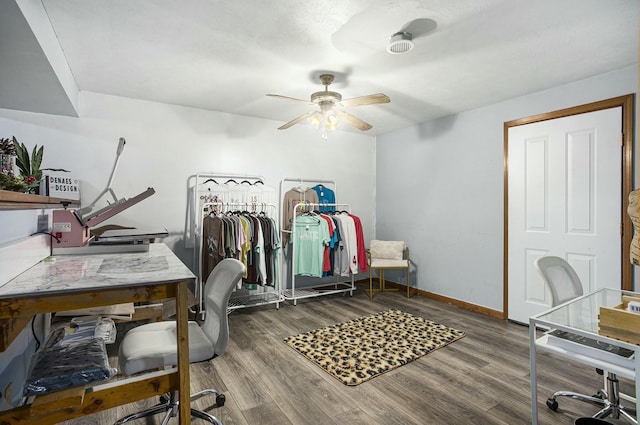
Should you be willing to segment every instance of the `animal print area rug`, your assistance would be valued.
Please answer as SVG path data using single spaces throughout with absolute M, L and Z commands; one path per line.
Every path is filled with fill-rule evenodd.
M 315 330 L 302 334 L 286 337 L 283 341 L 346 385 L 355 386 L 381 374 L 406 364 L 426 354 L 465 336 L 464 332 L 397 310 L 389 310 L 342 323 Z

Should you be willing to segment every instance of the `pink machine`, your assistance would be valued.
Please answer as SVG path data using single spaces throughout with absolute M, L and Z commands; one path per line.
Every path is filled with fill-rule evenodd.
M 52 234 L 57 238 L 53 242 L 53 254 L 71 254 L 96 252 L 100 250 L 88 249 L 94 242 L 90 234 L 90 228 L 112 217 L 147 198 L 155 193 L 154 188 L 149 188 L 145 191 L 129 199 L 122 198 L 118 199 L 113 191 L 111 186 L 118 163 L 126 142 L 124 138 L 120 138 L 115 162 L 107 186 L 90 205 L 76 210 L 65 209 L 61 210 L 54 210 L 52 218 L 53 224 Z M 133 237 L 129 239 L 117 239 L 122 243 L 116 244 L 120 247 L 125 246 L 121 251 L 133 251 L 145 250 L 140 242 L 145 237 Z M 94 206 L 107 192 L 112 196 L 113 202 L 101 209 L 92 213 Z M 109 247 L 101 251 L 115 251 L 114 244 L 96 244 L 96 246 Z M 155 232 L 154 236 L 164 236 L 160 233 Z M 141 245 L 134 249 L 130 248 L 136 245 Z M 148 250 L 148 239 L 146 248 Z

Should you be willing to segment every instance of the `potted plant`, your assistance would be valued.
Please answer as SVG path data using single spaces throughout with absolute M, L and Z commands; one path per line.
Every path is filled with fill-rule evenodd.
M 16 161 L 16 153 L 15 146 L 12 139 L 6 138 L 0 138 L 0 190 L 21 191 L 25 191 L 27 187 L 26 183 L 21 179 L 14 175 L 14 165 Z
M 11 139 L 7 138 L 0 138 L 0 173 L 11 175 L 14 176 L 14 166 L 16 155 L 15 146 Z
M 20 177 L 25 183 L 29 192 L 37 194 L 39 193 L 40 180 L 42 179 L 42 171 L 40 168 L 43 156 L 44 145 L 39 148 L 35 145 L 30 156 L 28 150 L 24 144 L 17 141 L 15 137 L 12 137 L 12 141 L 15 148 L 16 156 L 16 164 L 20 172 Z

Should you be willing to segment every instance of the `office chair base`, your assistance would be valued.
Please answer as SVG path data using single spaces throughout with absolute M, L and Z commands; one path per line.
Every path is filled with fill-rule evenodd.
M 170 419 L 178 415 L 179 407 L 177 392 L 173 392 L 160 396 L 160 403 L 150 408 L 127 416 L 118 420 L 114 425 L 121 425 L 134 420 L 155 415 L 160 413 L 165 412 L 165 416 L 160 424 L 167 425 Z M 216 406 L 219 407 L 223 406 L 225 402 L 225 396 L 212 389 L 207 389 L 191 395 L 191 401 L 206 395 L 212 394 L 216 394 Z M 223 425 L 219 419 L 205 412 L 191 408 L 191 416 L 207 421 L 215 425 Z
M 602 419 L 609 417 L 616 419 L 623 419 L 629 423 L 634 425 L 638 424 L 637 419 L 634 417 L 636 413 L 634 409 L 622 406 L 620 402 L 619 383 L 615 374 L 608 372 L 607 379 L 607 391 L 603 390 L 599 390 L 597 396 L 589 396 L 582 394 L 569 391 L 559 391 L 555 393 L 548 399 L 546 403 L 549 408 L 554 411 L 558 409 L 557 397 L 568 397 L 587 402 L 597 404 L 604 407 L 594 415 L 593 418 Z
M 556 398 L 559 397 L 567 397 L 586 402 L 597 404 L 602 406 L 606 406 L 607 402 L 602 398 L 595 396 L 589 396 L 587 395 L 569 391 L 558 391 L 551 396 L 546 402 L 547 406 L 552 410 L 556 411 L 559 407 Z

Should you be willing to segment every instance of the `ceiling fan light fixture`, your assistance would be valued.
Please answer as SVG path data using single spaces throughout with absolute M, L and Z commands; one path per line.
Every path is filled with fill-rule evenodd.
M 409 32 L 400 31 L 391 36 L 390 41 L 386 49 L 388 53 L 393 54 L 405 54 L 409 52 L 414 46 L 412 39 L 412 34 L 408 33 Z
M 319 128 L 320 124 L 322 118 L 320 113 L 318 112 L 316 112 L 312 114 L 307 120 L 313 127 L 318 128 Z
M 344 123 L 361 131 L 367 131 L 371 129 L 372 125 L 353 115 L 342 109 L 344 108 L 358 106 L 389 103 L 390 99 L 387 95 L 380 93 L 350 98 L 343 101 L 341 93 L 329 91 L 329 85 L 333 82 L 334 78 L 333 74 L 324 73 L 320 75 L 321 82 L 325 87 L 323 91 L 312 93 L 310 101 L 291 97 L 273 94 L 266 95 L 317 106 L 318 109 L 306 112 L 291 120 L 278 128 L 278 130 L 284 130 L 304 121 L 312 125 L 316 128 L 320 128 L 323 140 L 327 140 L 328 132 L 336 129 L 338 125 Z
M 322 105 L 322 112 L 320 116 L 320 120 L 319 124 L 321 131 L 321 136 L 324 141 L 327 141 L 328 137 L 328 132 L 336 130 L 338 123 L 339 119 L 338 115 L 331 105 Z

